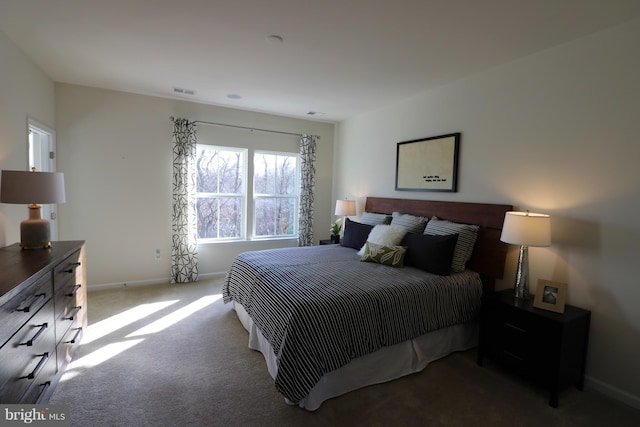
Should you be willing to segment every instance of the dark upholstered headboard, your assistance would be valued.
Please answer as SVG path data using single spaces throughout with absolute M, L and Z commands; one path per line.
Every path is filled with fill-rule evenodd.
M 493 291 L 496 279 L 502 279 L 503 276 L 508 245 L 500 241 L 500 237 L 505 213 L 514 209 L 511 205 L 458 202 L 452 202 L 372 197 L 366 197 L 365 212 L 384 213 L 389 214 L 397 212 L 427 217 L 437 216 L 438 218 L 455 222 L 478 225 L 480 227 L 473 254 L 467 266 L 481 275 L 484 284 L 485 292 Z

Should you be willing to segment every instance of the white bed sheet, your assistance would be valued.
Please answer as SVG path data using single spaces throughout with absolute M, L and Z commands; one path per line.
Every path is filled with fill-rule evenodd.
M 352 361 L 347 365 L 329 373 L 322 377 L 306 397 L 297 404 L 308 411 L 316 411 L 325 400 L 329 399 L 366 386 L 386 382 L 424 369 L 429 363 L 456 351 L 463 351 L 475 347 L 478 341 L 478 328 L 476 323 L 457 325 L 431 332 L 411 340 L 387 347 Z M 234 301 L 233 306 L 243 326 L 249 333 L 249 348 L 263 353 L 270 376 L 275 379 L 278 371 L 278 358 L 274 353 L 270 344 L 263 336 L 242 305 Z

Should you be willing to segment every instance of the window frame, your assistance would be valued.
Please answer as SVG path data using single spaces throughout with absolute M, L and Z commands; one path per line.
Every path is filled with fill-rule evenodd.
M 218 151 L 228 151 L 239 152 L 243 154 L 243 192 L 239 194 L 235 193 L 206 193 L 197 191 L 197 183 L 196 186 L 196 211 L 199 199 L 213 199 L 222 197 L 231 198 L 239 198 L 241 202 L 241 209 L 240 236 L 236 237 L 231 237 L 201 238 L 196 235 L 198 244 L 202 244 L 226 242 L 235 242 L 247 240 L 247 217 L 248 209 L 247 204 L 249 187 L 248 183 L 249 169 L 248 171 L 249 161 L 249 150 L 245 148 L 207 144 L 195 144 L 199 147 L 205 147 L 212 148 Z M 196 213 L 196 217 L 200 216 Z
M 296 152 L 220 145 L 201 143 L 197 143 L 197 147 L 204 147 L 221 151 L 244 152 L 244 172 L 243 176 L 244 188 L 244 193 L 240 195 L 223 193 L 208 193 L 196 192 L 196 210 L 198 200 L 202 198 L 231 197 L 241 198 L 242 207 L 241 212 L 242 216 L 240 227 L 241 232 L 239 237 L 217 238 L 203 238 L 197 237 L 197 244 L 213 244 L 247 242 L 259 242 L 281 240 L 296 240 L 298 236 L 300 196 L 301 164 L 300 154 Z M 255 176 L 254 169 L 256 154 L 262 154 L 291 157 L 295 157 L 296 161 L 295 196 L 272 194 L 255 195 Z M 256 236 L 256 199 L 273 198 L 294 199 L 294 233 L 285 235 L 276 235 Z
M 291 152 L 259 149 L 254 149 L 251 154 L 252 174 L 251 186 L 252 198 L 252 215 L 251 240 L 260 240 L 258 241 L 271 240 L 298 239 L 298 231 L 299 216 L 300 196 L 301 164 L 300 154 Z M 294 182 L 295 195 L 290 195 L 272 194 L 266 193 L 258 195 L 255 191 L 255 166 L 256 154 L 281 156 L 284 157 L 292 157 L 296 160 L 295 183 Z M 293 233 L 285 235 L 274 235 L 256 236 L 256 201 L 259 199 L 275 199 L 273 198 L 284 199 L 294 199 Z

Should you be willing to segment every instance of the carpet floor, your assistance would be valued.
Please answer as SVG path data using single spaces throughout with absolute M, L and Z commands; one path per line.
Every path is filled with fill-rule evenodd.
M 390 382 L 364 388 L 327 401 L 315 413 L 286 405 L 269 375 L 262 354 L 247 348 L 248 336 L 230 306 L 223 303 L 220 294 L 221 280 L 207 280 L 191 284 L 127 287 L 89 292 L 88 301 L 89 328 L 81 345 L 50 400 L 50 404 L 69 404 L 72 426 L 423 426 L 619 426 L 640 426 L 640 411 L 613 400 L 594 391 L 569 389 L 561 393 L 559 409 L 547 406 L 548 397 L 544 390 L 530 386 L 487 362 L 483 368 L 475 364 L 475 350 L 456 353 L 434 362 L 421 372 Z

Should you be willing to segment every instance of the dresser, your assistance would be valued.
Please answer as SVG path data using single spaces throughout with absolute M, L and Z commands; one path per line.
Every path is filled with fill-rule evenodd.
M 53 241 L 51 249 L 22 250 L 18 244 L 0 248 L 0 403 L 46 403 L 51 395 L 56 384 L 78 345 L 87 326 L 87 303 L 84 241 Z
M 533 299 L 523 301 L 514 299 L 512 290 L 505 290 L 487 296 L 483 301 L 480 324 L 480 337 L 477 362 L 481 367 L 485 356 L 513 372 L 549 390 L 549 405 L 557 408 L 559 391 L 574 384 L 578 389 L 583 389 L 590 322 L 590 311 L 569 305 L 565 306 L 564 314 L 556 313 L 533 307 Z

